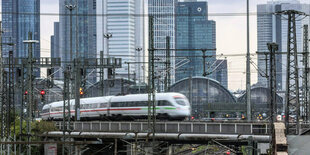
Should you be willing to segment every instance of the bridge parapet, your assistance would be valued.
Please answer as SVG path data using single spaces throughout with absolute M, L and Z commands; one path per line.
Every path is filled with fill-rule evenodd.
M 206 122 L 156 122 L 156 133 L 173 133 L 204 134 L 238 134 L 245 135 L 243 134 L 252 135 L 269 135 L 269 123 L 228 123 Z M 80 132 L 123 132 L 128 132 L 147 133 L 147 122 L 105 122 L 95 121 L 93 122 L 73 122 L 73 131 Z M 57 122 L 57 125 L 61 131 L 62 128 L 62 122 Z

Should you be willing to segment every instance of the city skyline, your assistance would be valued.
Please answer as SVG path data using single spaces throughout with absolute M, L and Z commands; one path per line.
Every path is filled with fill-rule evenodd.
M 241 53 L 245 55 L 246 51 L 246 32 L 245 30 L 246 26 L 245 5 L 246 5 L 245 1 L 237 0 L 230 1 L 230 3 L 224 3 L 224 0 L 216 1 L 218 0 L 209 0 L 209 18 L 217 22 L 217 53 L 227 55 L 239 55 Z M 245 89 L 245 56 L 228 56 L 227 59 L 228 68 L 229 88 L 230 90 Z M 50 50 L 50 39 L 49 39 L 53 32 L 52 26 L 54 21 L 58 21 L 58 17 L 54 15 L 41 15 L 41 27 L 45 27 L 45 33 L 41 35 L 41 52 L 42 56 L 47 56 Z M 250 49 L 252 54 L 255 55 L 257 46 L 256 42 L 256 16 L 251 13 L 250 20 Z M 47 0 L 41 3 L 41 13 L 58 13 L 58 1 Z M 250 1 L 250 12 L 256 12 L 256 5 L 259 4 L 266 3 L 267 0 L 260 1 Z M 257 76 L 257 72 L 252 66 L 252 84 L 256 83 Z M 221 14 L 226 12 L 229 13 L 242 13 L 242 15 L 236 15 L 226 16 Z M 254 56 L 252 61 L 256 62 L 256 56 Z M 309 1 L 303 0 L 300 2 L 307 2 Z M 241 78 L 234 78 L 239 77 Z

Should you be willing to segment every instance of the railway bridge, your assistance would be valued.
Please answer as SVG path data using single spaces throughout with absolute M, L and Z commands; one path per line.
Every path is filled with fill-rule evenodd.
M 164 143 L 169 145 L 166 150 L 169 152 L 171 144 L 207 144 L 211 142 L 219 143 L 223 145 L 249 146 L 249 148 L 257 148 L 257 144 L 269 143 L 270 139 L 269 132 L 270 134 L 270 124 L 267 122 L 209 122 L 187 121 L 158 121 L 156 124 L 156 130 L 154 136 L 155 141 L 158 142 L 158 147 Z M 111 121 L 86 121 L 84 122 L 71 122 L 72 128 L 70 132 L 66 132 L 65 135 L 77 141 L 91 141 L 98 140 L 103 143 L 112 143 L 116 145 L 115 148 L 126 150 L 135 148 L 138 144 L 140 142 L 139 146 L 143 145 L 144 151 L 148 148 L 154 148 L 152 147 L 147 147 L 147 142 L 151 142 L 153 138 L 153 134 L 148 134 L 148 123 L 144 121 L 140 122 L 139 121 L 131 122 L 121 121 L 117 122 Z M 62 138 L 63 134 L 62 127 L 62 122 L 57 122 L 56 124 L 59 130 L 46 133 L 44 136 L 49 140 L 53 139 Z M 130 144 L 131 148 L 125 147 L 123 141 L 126 144 Z M 255 149 L 251 150 L 255 152 Z

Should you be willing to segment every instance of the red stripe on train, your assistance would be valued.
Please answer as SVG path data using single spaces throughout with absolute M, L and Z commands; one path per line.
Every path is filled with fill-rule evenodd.
M 123 108 L 119 109 L 110 109 L 108 110 L 112 111 L 116 111 L 127 110 L 141 110 L 141 108 Z M 80 111 L 81 113 L 84 112 L 92 112 L 103 111 L 107 111 L 108 109 L 95 109 L 97 110 L 84 110 Z M 64 112 L 54 112 L 56 113 L 52 113 L 40 114 L 43 116 L 51 114 L 51 115 L 54 114 L 61 114 Z M 71 113 L 73 113 L 76 111 L 71 111 Z

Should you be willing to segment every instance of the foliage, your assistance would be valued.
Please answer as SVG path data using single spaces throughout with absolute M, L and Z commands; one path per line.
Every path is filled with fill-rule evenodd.
M 31 141 L 40 141 L 42 140 L 40 136 L 41 135 L 45 132 L 53 131 L 57 131 L 58 130 L 56 127 L 54 122 L 44 121 L 32 121 L 31 124 L 31 132 L 32 138 L 31 136 Z M 27 139 L 27 124 L 26 120 L 20 121 L 20 117 L 16 115 L 15 120 L 15 128 L 16 140 L 19 141 L 26 141 Z M 32 147 L 32 154 L 41 154 L 41 150 L 44 148 L 43 145 L 39 145 L 38 147 Z M 14 133 L 14 122 L 12 122 L 11 125 L 10 130 L 11 128 L 11 134 L 13 137 Z M 23 150 L 27 149 L 26 148 L 26 145 L 23 145 Z M 21 130 L 20 125 L 22 122 L 22 128 Z M 21 137 L 20 132 L 22 129 L 22 135 Z M 14 120 L 13 118 L 12 120 Z

